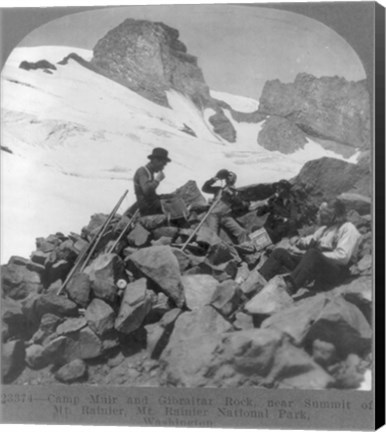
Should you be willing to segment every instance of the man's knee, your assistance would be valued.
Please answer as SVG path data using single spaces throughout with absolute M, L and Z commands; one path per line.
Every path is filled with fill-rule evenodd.
M 279 261 L 284 257 L 288 256 L 289 252 L 286 249 L 282 248 L 278 248 L 274 249 L 271 255 L 271 257 Z

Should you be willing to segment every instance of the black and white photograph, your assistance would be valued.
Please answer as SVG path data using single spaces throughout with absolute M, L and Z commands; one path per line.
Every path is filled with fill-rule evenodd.
M 113 424 L 151 426 L 335 429 L 373 428 L 374 362 L 374 116 L 375 46 L 372 40 L 376 4 L 372 2 L 152 5 L 52 9 L 51 18 L 27 32 L 3 56 L 1 75 L 1 372 L 3 422 Z M 34 8 L 18 12 L 33 16 Z

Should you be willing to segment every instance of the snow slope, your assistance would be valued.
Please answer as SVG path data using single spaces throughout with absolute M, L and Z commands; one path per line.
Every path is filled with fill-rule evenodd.
M 83 67 L 71 59 L 67 65 L 56 65 L 57 69 L 50 75 L 41 70 L 27 71 L 17 68 L 22 60 L 35 61 L 43 59 L 56 63 L 73 51 L 87 60 L 91 58 L 91 51 L 67 47 L 15 48 L 2 72 L 2 144 L 14 153 L 1 152 L 1 204 L 2 210 L 1 261 L 6 262 L 12 254 L 26 256 L 34 249 L 35 238 L 58 232 L 80 231 L 93 213 L 110 211 L 126 188 L 130 192 L 122 206 L 121 212 L 134 201 L 132 178 L 136 169 L 146 161 L 153 148 L 159 146 L 167 148 L 173 161 L 165 170 L 166 178 L 159 188 L 160 193 L 169 192 L 193 178 L 199 186 L 221 168 L 227 168 L 238 173 L 238 186 L 259 182 L 268 182 L 295 176 L 305 161 L 323 156 L 340 157 L 325 150 L 318 144 L 309 142 L 304 149 L 290 156 L 268 151 L 256 144 L 256 136 L 262 124 L 237 123 L 227 114 L 237 131 L 237 143 L 227 143 L 214 133 L 208 119 L 210 112 L 201 113 L 190 100 L 175 92 L 169 92 L 168 99 L 172 109 L 159 106 L 118 84 Z M 258 101 L 237 96 L 215 92 L 214 96 L 227 102 L 238 111 L 251 112 L 258 108 Z M 187 126 L 195 132 L 195 138 L 182 130 Z

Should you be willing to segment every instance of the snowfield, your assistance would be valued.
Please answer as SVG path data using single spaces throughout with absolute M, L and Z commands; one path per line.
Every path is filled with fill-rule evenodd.
M 343 158 L 311 141 L 301 150 L 291 155 L 268 151 L 257 144 L 257 135 L 263 124 L 237 123 L 225 112 L 237 131 L 237 143 L 230 144 L 214 133 L 208 119 L 211 114 L 210 110 L 201 113 L 189 99 L 174 91 L 167 93 L 171 109 L 157 105 L 122 86 L 83 67 L 71 59 L 67 65 L 55 64 L 71 52 L 75 52 L 87 60 L 91 59 L 92 51 L 75 48 L 54 46 L 50 47 L 16 48 L 2 71 L 2 129 L 1 141 L 12 153 L 1 151 L 1 263 L 7 262 L 11 255 L 28 256 L 35 248 L 35 238 L 58 232 L 78 232 L 88 222 L 91 215 L 100 212 L 109 213 L 125 190 L 130 191 L 121 209 L 122 213 L 134 200 L 132 179 L 136 169 L 147 162 L 147 157 L 154 147 L 162 146 L 168 150 L 172 161 L 165 169 L 166 178 L 159 187 L 159 193 L 170 192 L 193 178 L 201 188 L 202 183 L 223 167 L 238 173 L 238 186 L 261 182 L 270 182 L 295 176 L 306 161 L 324 156 Z M 238 111 L 251 112 L 257 109 L 259 101 L 212 91 L 213 96 L 225 101 Z M 36 61 L 46 59 L 58 68 L 50 74 L 40 70 L 25 71 L 18 67 L 22 60 Z M 186 126 L 193 130 L 196 136 L 184 132 Z

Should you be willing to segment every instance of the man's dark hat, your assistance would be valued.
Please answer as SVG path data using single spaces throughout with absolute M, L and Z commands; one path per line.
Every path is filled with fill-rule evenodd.
M 168 151 L 163 148 L 154 148 L 151 155 L 147 156 L 150 160 L 154 159 L 158 159 L 168 161 L 166 162 L 171 162 L 171 160 L 168 156 Z

